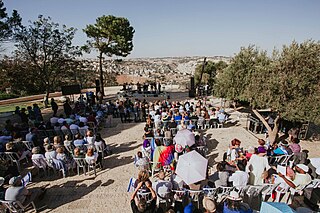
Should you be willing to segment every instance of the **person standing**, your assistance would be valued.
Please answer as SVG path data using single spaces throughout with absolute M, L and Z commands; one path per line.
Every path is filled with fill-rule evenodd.
M 58 106 L 53 97 L 51 100 L 51 104 L 50 102 L 51 106 L 51 107 L 53 111 L 53 117 L 55 117 L 57 113 L 58 110 Z
M 66 117 L 69 117 L 71 115 L 72 111 L 72 109 L 70 105 L 68 100 L 64 103 L 63 108 L 64 106 L 64 111 L 66 115 Z

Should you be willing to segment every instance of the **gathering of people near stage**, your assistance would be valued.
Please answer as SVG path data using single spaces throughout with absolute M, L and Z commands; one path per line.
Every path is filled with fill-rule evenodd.
M 284 202 L 299 211 L 311 212 L 311 209 L 317 209 L 319 186 L 320 169 L 319 158 L 308 158 L 308 151 L 301 148 L 299 141 L 296 127 L 284 133 L 281 141 L 271 143 L 268 138 L 258 139 L 256 144 L 248 147 L 242 147 L 239 139 L 235 138 L 230 142 L 228 150 L 226 150 L 222 161 L 212 165 L 208 165 L 208 144 L 212 142 L 206 138 L 205 130 L 209 128 L 217 128 L 219 124 L 227 122 L 229 115 L 222 109 L 215 107 L 205 100 L 201 100 L 143 102 L 144 112 L 146 116 L 143 139 L 141 141 L 141 148 L 134 157 L 134 164 L 138 172 L 137 176 L 130 179 L 128 191 L 132 193 L 130 204 L 133 212 L 249 212 L 257 211 L 267 212 L 268 205 L 276 205 L 280 202 Z M 299 206 L 299 199 L 307 203 L 309 208 Z
M 143 123 L 143 127 L 139 149 L 133 157 L 133 163 L 138 175 L 132 174 L 128 188 L 130 195 L 130 206 L 133 212 L 252 212 L 267 208 L 269 204 L 283 202 L 298 210 L 300 199 L 311 209 L 317 209 L 319 191 L 320 163 L 319 158 L 308 158 L 308 152 L 300 144 L 297 127 L 283 133 L 282 140 L 270 142 L 268 137 L 258 139 L 255 145 L 243 147 L 241 140 L 235 138 L 231 140 L 221 162 L 209 163 L 210 144 L 215 142 L 206 135 L 207 129 L 225 128 L 230 121 L 230 115 L 226 109 L 216 106 L 207 99 L 188 99 L 183 101 L 167 100 L 152 100 L 129 98 L 109 100 L 100 104 L 92 100 L 95 96 L 82 96 L 73 104 L 67 99 L 61 104 L 51 99 L 52 112 L 49 117 L 43 115 L 37 103 L 25 109 L 17 107 L 15 112 L 21 120 L 17 123 L 7 120 L 0 136 L 1 171 L 0 184 L 7 186 L 1 188 L 0 200 L 17 201 L 24 206 L 44 197 L 47 188 L 29 189 L 25 181 L 26 169 L 32 165 L 41 179 L 53 170 L 56 179 L 93 171 L 104 169 L 105 156 L 113 154 L 99 130 L 106 127 L 106 119 L 119 119 L 119 123 Z

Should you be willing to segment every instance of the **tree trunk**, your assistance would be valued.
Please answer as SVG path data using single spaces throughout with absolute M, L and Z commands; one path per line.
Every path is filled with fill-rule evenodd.
M 99 59 L 100 75 L 100 90 L 103 98 L 104 94 L 104 82 L 103 75 L 102 62 L 102 58 L 103 54 L 101 51 L 99 54 Z
M 197 88 L 201 83 L 202 79 L 205 67 L 206 62 L 206 58 L 205 56 L 203 63 L 200 75 L 199 81 L 197 85 Z
M 279 126 L 280 115 L 277 115 L 276 119 L 274 121 L 274 126 L 273 130 L 265 119 L 257 110 L 253 110 L 254 113 L 264 125 L 267 129 L 270 144 L 272 145 L 276 140 L 278 138 Z

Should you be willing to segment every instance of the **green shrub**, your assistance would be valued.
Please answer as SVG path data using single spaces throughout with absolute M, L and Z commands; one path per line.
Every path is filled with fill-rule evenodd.
M 3 100 L 15 98 L 20 97 L 14 94 L 0 93 L 0 100 Z

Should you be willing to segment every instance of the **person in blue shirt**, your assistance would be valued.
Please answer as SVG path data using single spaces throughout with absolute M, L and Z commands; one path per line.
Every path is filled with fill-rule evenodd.
M 223 213 L 252 213 L 253 211 L 248 204 L 242 202 L 242 198 L 240 197 L 238 192 L 234 191 L 231 191 L 229 196 L 228 196 L 226 201 L 224 204 L 223 209 Z

